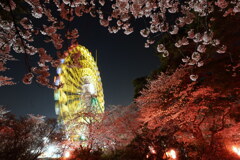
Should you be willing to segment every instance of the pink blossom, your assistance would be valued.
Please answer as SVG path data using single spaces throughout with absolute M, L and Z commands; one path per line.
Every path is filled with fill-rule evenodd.
M 32 25 L 30 23 L 29 19 L 28 19 L 25 17 L 21 19 L 20 23 L 23 27 L 25 29 L 32 29 Z
M 182 58 L 182 62 L 187 63 L 189 62 L 190 58 L 191 57 L 186 56 L 186 58 Z
M 0 71 L 3 72 L 1 71 L 6 71 L 8 68 L 5 67 L 3 62 L 0 62 Z
M 190 74 L 190 78 L 192 81 L 196 81 L 198 79 L 198 75 L 196 75 L 192 74 L 191 76 Z
M 182 41 L 182 45 L 188 45 L 189 43 L 188 39 L 185 37 L 183 37 L 181 41 Z
M 151 47 L 150 46 L 149 43 L 145 43 L 144 47 L 147 48 Z
M 153 25 L 153 23 L 150 27 L 150 31 L 153 33 L 155 33 L 159 31 L 159 27 L 157 25 Z
M 175 24 L 173 27 L 173 29 L 174 30 L 170 31 L 170 34 L 174 35 L 178 33 L 179 29 Z
M 222 9 L 226 8 L 228 6 L 228 2 L 227 2 L 224 0 L 217 0 L 217 2 L 215 2 L 215 5 Z
M 132 33 L 133 32 L 133 28 L 127 28 L 124 32 L 124 34 L 128 35 Z
M 104 6 L 105 2 L 105 0 L 99 0 L 100 5 L 103 6 Z
M 204 65 L 204 62 L 203 61 L 199 61 L 198 63 L 197 61 L 197 66 L 200 67 Z
M 199 52 L 193 52 L 191 58 L 197 62 L 201 59 L 201 56 Z
M 192 28 L 191 30 L 187 32 L 188 36 L 187 38 L 192 39 L 195 37 L 194 30 Z
M 194 36 L 193 42 L 194 41 L 196 43 L 201 42 L 202 41 L 202 37 L 200 33 L 196 33 Z
M 200 45 L 197 47 L 197 51 L 201 53 L 205 53 L 206 52 L 206 48 L 205 45 Z
M 196 61 L 192 59 L 191 58 L 188 62 L 188 65 L 191 66 L 196 65 L 197 61 Z
M 213 47 L 214 46 L 218 46 L 220 44 L 220 40 L 218 39 L 214 39 L 212 42 Z
M 24 45 L 26 46 L 26 53 L 30 55 L 33 55 L 37 53 L 37 49 L 35 47 L 31 46 L 28 44 Z
M 83 8 L 82 6 L 77 6 L 79 7 L 75 7 L 75 12 L 76 16 L 81 17 L 83 14 L 83 10 L 82 12 Z
M 11 80 L 13 79 L 5 76 L 0 76 L 0 88 L 1 86 L 10 85 L 14 85 L 15 83 Z
M 146 29 L 142 29 L 140 32 L 140 34 L 144 37 L 148 37 L 150 33 L 150 31 L 147 27 Z
M 34 76 L 32 73 L 28 73 L 26 74 L 25 74 L 24 78 L 22 80 L 23 83 L 26 84 L 31 84 L 32 82 L 32 80 Z
M 107 27 L 109 25 L 109 21 L 105 19 L 100 19 L 100 24 L 105 27 Z
M 205 31 L 202 38 L 203 40 L 203 44 L 208 44 L 212 41 L 213 35 L 213 34 L 214 33 Z
M 10 50 L 11 50 L 9 45 L 5 43 L 6 44 L 2 43 L 4 44 L 0 44 L 0 54 L 6 54 L 10 52 Z
M 165 49 L 162 55 L 164 57 L 168 57 L 169 56 L 169 52 L 166 50 Z
M 43 9 L 39 6 L 37 6 L 33 8 L 32 11 L 32 16 L 36 18 L 41 18 L 42 17 Z
M 76 28 L 71 31 L 68 31 L 66 35 L 67 39 L 75 39 L 79 37 L 78 30 Z
M 162 32 L 167 32 L 169 28 L 168 23 L 161 23 L 159 27 L 159 30 Z
M 44 30 L 46 34 L 50 36 L 55 33 L 56 33 L 56 27 L 52 26 L 47 27 L 47 26 L 44 25 L 43 28 L 44 26 Z
M 222 54 L 226 52 L 227 48 L 227 46 L 223 45 L 216 51 L 216 52 L 220 54 Z
M 230 8 L 226 11 L 225 12 L 223 15 L 223 17 L 225 17 L 231 14 L 233 14 L 233 8 Z
M 157 51 L 160 53 L 165 51 L 165 46 L 163 44 L 159 44 L 157 47 Z
M 240 12 L 240 2 L 236 2 L 238 3 L 234 6 L 233 11 L 235 13 L 236 13 Z

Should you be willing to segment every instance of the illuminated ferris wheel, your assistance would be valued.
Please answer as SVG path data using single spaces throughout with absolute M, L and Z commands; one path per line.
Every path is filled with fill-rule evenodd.
M 59 122 L 63 125 L 70 139 L 85 139 L 88 131 L 87 124 L 93 119 L 92 115 L 91 117 L 87 116 L 88 113 L 95 114 L 104 113 L 104 98 L 101 80 L 97 65 L 93 57 L 89 51 L 83 46 L 77 45 L 70 47 L 70 48 L 66 54 L 66 58 L 61 59 L 61 65 L 57 68 L 57 72 L 58 76 L 55 79 L 55 84 L 58 85 L 63 84 L 63 87 L 61 87 L 54 92 L 54 97 L 56 101 L 55 110 L 58 117 Z

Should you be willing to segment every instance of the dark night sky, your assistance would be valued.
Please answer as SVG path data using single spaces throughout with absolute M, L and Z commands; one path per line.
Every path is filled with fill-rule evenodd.
M 79 44 L 83 45 L 93 53 L 97 50 L 98 52 L 98 65 L 101 75 L 105 97 L 105 101 L 106 105 L 128 105 L 133 99 L 134 88 L 133 87 L 132 82 L 135 78 L 147 75 L 154 69 L 158 68 L 159 64 L 158 58 L 153 54 L 154 52 L 153 48 L 147 49 L 144 48 L 145 39 L 140 36 L 139 32 L 135 32 L 127 36 L 122 33 L 114 34 L 110 34 L 107 29 L 99 25 L 98 20 L 90 17 L 91 16 L 84 16 L 70 24 L 71 25 L 79 29 Z M 13 68 L 8 73 L 8 75 L 14 77 L 18 85 L 1 87 L 0 90 L 0 104 L 5 106 L 15 114 L 19 115 L 36 114 L 44 115 L 48 117 L 55 117 L 53 93 L 53 90 L 47 88 L 38 84 L 34 83 L 31 85 L 25 85 L 21 83 L 21 79 L 25 72 L 25 68 L 22 56 L 19 61 L 12 62 L 8 65 Z M 47 46 L 39 46 L 45 48 Z M 17 58 L 21 56 L 16 55 Z

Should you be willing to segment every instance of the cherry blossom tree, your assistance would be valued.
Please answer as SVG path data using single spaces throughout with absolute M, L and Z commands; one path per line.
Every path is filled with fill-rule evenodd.
M 13 115 L 1 107 L 0 110 L 0 140 L 1 138 L 0 145 L 0 159 L 6 160 L 9 159 L 18 159 L 23 160 L 27 159 L 32 160 L 37 159 L 39 155 L 41 155 L 45 150 L 46 143 L 51 143 L 57 139 L 55 139 L 58 134 L 56 130 L 56 121 L 50 120 L 44 120 L 44 116 L 38 116 L 30 115 L 27 117 L 18 119 Z M 46 142 L 47 138 L 49 140 Z
M 239 76 L 232 78 L 230 73 L 224 70 L 224 61 L 219 61 L 218 63 L 208 64 L 200 70 L 194 72 L 198 73 L 202 72 L 200 81 L 192 82 L 188 79 L 188 74 L 192 68 L 183 68 L 177 69 L 173 74 L 163 73 L 155 80 L 151 81 L 143 91 L 141 96 L 136 99 L 136 102 L 140 110 L 140 115 L 139 120 L 146 124 L 148 129 L 154 130 L 153 135 L 156 136 L 171 136 L 175 138 L 177 142 L 182 143 L 188 154 L 186 155 L 190 158 L 211 159 L 215 159 L 218 155 L 220 159 L 232 159 L 236 158 L 227 148 L 231 145 L 239 143 L 239 118 Z M 227 139 L 225 135 L 230 135 Z
M 138 133 L 140 127 L 140 123 L 136 119 L 138 116 L 137 107 L 134 105 L 127 106 L 110 106 L 111 110 L 106 111 L 102 114 L 90 113 L 92 112 L 86 113 L 80 113 L 82 112 L 77 113 L 72 120 L 69 120 L 69 123 L 73 123 L 75 128 L 85 128 L 85 130 L 80 131 L 79 135 L 83 132 L 85 138 L 83 140 L 80 136 L 79 144 L 83 147 L 88 148 L 94 150 L 98 150 L 99 148 L 103 148 L 106 150 L 111 150 L 113 151 L 117 149 L 125 146 L 129 144 L 131 140 L 135 138 Z M 82 118 L 86 120 L 82 122 Z M 68 125 L 68 123 L 65 124 Z
M 93 135 L 95 146 L 113 150 L 124 147 L 130 143 L 138 134 L 140 126 L 140 124 L 136 119 L 138 116 L 138 112 L 137 108 L 133 103 L 132 105 L 126 106 L 111 106 L 111 110 L 105 112 L 103 116 L 101 121 L 98 122 L 93 125 Z

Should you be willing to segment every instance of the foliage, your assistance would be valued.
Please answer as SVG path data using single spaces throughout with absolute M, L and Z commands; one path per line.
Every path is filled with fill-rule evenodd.
M 57 133 L 55 129 L 56 127 L 56 121 L 50 119 L 45 121 L 43 116 L 37 116 L 29 115 L 29 117 L 17 118 L 10 113 L 6 112 L 6 110 L 1 107 L 0 112 L 0 140 L 1 138 L 0 145 L 0 160 L 17 160 L 15 159 L 23 160 L 33 160 L 37 159 L 39 155 L 41 155 L 44 151 L 46 143 L 45 142 L 46 139 L 49 139 L 48 143 L 54 142 Z

